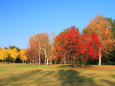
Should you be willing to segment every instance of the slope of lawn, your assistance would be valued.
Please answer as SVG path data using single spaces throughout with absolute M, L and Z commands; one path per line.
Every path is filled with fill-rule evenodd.
M 0 86 L 115 86 L 115 66 L 113 65 L 95 66 L 97 65 L 87 67 L 85 68 L 80 68 L 74 69 L 70 66 L 72 65 L 51 65 L 47 66 L 41 65 L 42 66 L 37 65 L 27 64 L 6 64 L 0 63 Z

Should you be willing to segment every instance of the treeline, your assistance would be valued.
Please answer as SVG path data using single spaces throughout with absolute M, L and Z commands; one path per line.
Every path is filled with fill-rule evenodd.
M 90 64 L 97 64 L 97 62 L 98 62 L 100 66 L 102 62 L 110 64 L 115 64 L 115 57 L 114 53 L 115 49 L 115 36 L 113 31 L 115 30 L 112 25 L 113 25 L 112 23 L 115 23 L 112 19 L 110 23 L 110 18 L 103 18 L 102 15 L 96 15 L 84 29 L 83 28 L 82 34 L 80 34 L 78 28 L 77 28 L 74 26 L 71 27 L 66 29 L 57 36 L 55 37 L 53 37 L 53 41 L 50 41 L 49 39 L 49 35 L 46 33 L 44 33 L 36 34 L 31 37 L 30 36 L 29 46 L 27 50 L 28 54 L 27 52 L 28 61 L 32 63 L 32 62 L 37 64 L 60 63 L 72 63 L 76 68 L 76 64 L 77 65 L 82 67 L 89 63 Z M 98 61 L 99 59 L 99 63 Z
M 22 61 L 26 61 L 26 63 L 43 64 L 47 65 L 50 64 L 67 64 L 65 63 L 73 64 L 73 67 L 79 66 L 83 67 L 87 64 L 97 64 L 101 65 L 101 63 L 104 64 L 115 64 L 115 20 L 112 20 L 112 18 L 103 18 L 103 16 L 101 15 L 96 15 L 90 22 L 87 26 L 86 28 L 85 26 L 81 34 L 79 33 L 79 29 L 74 26 L 72 26 L 66 29 L 57 36 L 54 36 L 54 34 L 51 40 L 50 39 L 48 33 L 45 33 L 35 34 L 29 38 L 29 45 L 27 49 L 22 49 L 17 50 L 15 49 L 16 48 L 12 49 L 12 53 L 14 49 L 16 55 L 12 56 L 9 52 L 10 51 L 9 47 L 7 50 L 5 49 L 1 49 L 3 53 L 5 50 L 9 53 L 7 56 L 4 55 L 5 58 L 4 59 L 7 57 L 12 57 L 16 62 L 16 58 L 20 58 Z M 22 55 L 21 51 L 24 50 Z M 17 52 L 19 53 L 16 54 L 16 51 Z M 3 61 L 3 59 L 0 59 L 1 60 Z
M 14 46 L 10 46 L 7 48 L 6 46 L 4 49 L 0 48 L 0 61 L 3 62 L 7 62 L 10 63 L 8 62 L 14 63 L 12 62 L 19 63 L 26 63 L 27 58 L 26 55 L 26 49 L 19 49 L 18 47 Z

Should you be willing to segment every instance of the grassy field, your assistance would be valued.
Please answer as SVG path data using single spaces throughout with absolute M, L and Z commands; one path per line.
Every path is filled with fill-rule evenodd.
M 115 86 L 115 66 L 110 65 L 98 66 L 91 66 L 84 68 L 80 68 L 74 69 L 70 66 L 72 65 L 51 65 L 47 66 L 41 65 L 42 66 L 37 65 L 25 64 L 2 64 L 1 62 L 0 67 L 0 86 Z

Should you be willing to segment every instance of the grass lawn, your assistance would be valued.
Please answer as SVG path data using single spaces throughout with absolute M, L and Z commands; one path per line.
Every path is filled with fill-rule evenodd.
M 47 66 L 41 65 L 42 66 L 37 65 L 27 64 L 6 64 L 0 63 L 0 86 L 115 86 L 115 65 L 111 65 L 97 66 L 96 65 L 90 66 L 86 68 L 80 68 L 74 69 L 69 65 L 51 65 Z

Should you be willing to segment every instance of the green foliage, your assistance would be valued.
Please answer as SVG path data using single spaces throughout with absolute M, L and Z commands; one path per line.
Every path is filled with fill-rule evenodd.
M 114 36 L 114 40 L 115 38 L 115 20 L 111 18 L 104 18 L 111 24 L 112 28 L 112 32 Z
M 106 58 L 106 63 L 103 64 L 115 64 L 115 46 L 112 52 L 111 51 L 109 55 L 104 55 L 102 56 Z M 111 24 L 112 28 L 112 32 L 114 36 L 114 40 L 115 38 L 115 19 L 109 18 L 104 18 Z M 109 60 L 108 58 L 109 56 Z

